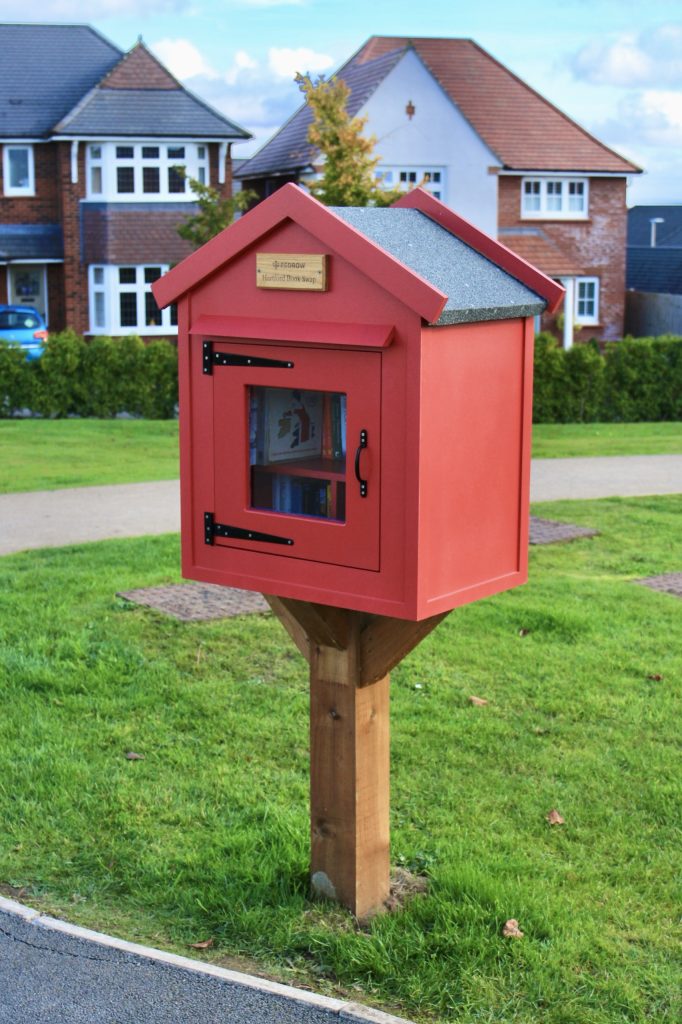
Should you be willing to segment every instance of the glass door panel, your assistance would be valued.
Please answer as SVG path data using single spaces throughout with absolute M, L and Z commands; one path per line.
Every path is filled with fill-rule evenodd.
M 251 387 L 249 391 L 250 431 L 250 504 L 254 508 L 345 522 L 347 395 L 340 393 L 279 388 Z

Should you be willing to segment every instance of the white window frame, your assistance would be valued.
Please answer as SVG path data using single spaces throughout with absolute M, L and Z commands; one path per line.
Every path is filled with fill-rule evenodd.
M 194 202 L 195 198 L 186 181 L 183 192 L 170 192 L 168 185 L 170 168 L 176 166 L 184 167 L 187 175 L 205 184 L 210 184 L 210 155 L 208 143 L 168 139 L 131 140 L 120 139 L 115 141 L 90 141 L 86 146 L 86 200 L 112 202 Z M 159 192 L 144 192 L 143 173 L 145 167 L 159 169 Z M 134 189 L 130 192 L 118 192 L 118 169 L 127 167 L 133 170 Z M 101 191 L 97 192 L 92 188 L 96 168 L 101 174 Z M 132 156 L 124 157 L 116 154 L 123 148 L 132 149 Z M 172 149 L 184 149 L 184 156 L 170 156 Z M 145 155 L 145 150 L 158 150 L 158 156 Z
M 380 186 L 389 190 L 400 188 L 408 189 L 419 186 L 431 193 L 444 202 L 446 183 L 446 168 L 442 166 L 421 166 L 385 165 L 381 164 L 375 169 L 375 178 Z
M 546 176 L 534 175 L 521 178 L 521 193 L 520 202 L 522 219 L 565 220 L 587 220 L 589 215 L 589 179 L 585 177 Z M 571 187 L 581 186 L 584 206 L 581 210 L 570 209 Z M 534 210 L 526 206 L 526 185 L 532 185 L 538 197 L 538 208 Z M 561 201 L 559 208 L 551 208 L 555 205 L 557 185 L 560 187 Z
M 156 336 L 164 337 L 177 335 L 177 323 L 172 323 L 173 315 L 173 307 L 167 307 L 160 311 L 161 321 L 160 325 L 149 325 L 145 324 L 145 295 L 151 294 L 151 282 L 145 282 L 145 270 L 158 270 L 162 276 L 169 268 L 167 264 L 155 263 L 138 264 L 127 263 L 112 265 L 102 264 L 90 265 L 88 269 L 88 283 L 90 335 L 124 336 L 129 335 L 137 335 L 145 337 Z M 137 324 L 121 326 L 120 307 L 120 298 L 121 294 L 133 294 L 136 298 Z M 120 269 L 135 269 L 135 281 L 130 283 L 120 283 Z M 101 296 L 100 301 L 103 307 L 103 317 L 98 317 L 97 296 Z
M 576 277 L 575 282 L 574 305 L 574 324 L 582 326 L 593 326 L 599 324 L 600 282 L 599 277 Z M 589 286 L 594 285 L 594 297 L 590 301 L 594 308 L 592 313 L 586 314 L 579 314 L 579 304 L 581 300 L 581 286 Z
M 3 147 L 3 190 L 5 196 L 35 196 L 35 177 L 34 148 L 32 144 L 28 144 L 6 143 Z M 10 183 L 10 153 L 14 150 L 25 150 L 28 155 L 28 184 L 24 186 L 12 186 Z

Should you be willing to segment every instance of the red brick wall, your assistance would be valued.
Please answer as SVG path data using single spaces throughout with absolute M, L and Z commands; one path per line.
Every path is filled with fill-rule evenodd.
M 625 179 L 609 178 L 589 178 L 589 219 L 585 221 L 521 220 L 521 177 L 499 176 L 499 227 L 538 226 L 566 253 L 582 267 L 584 276 L 594 276 L 600 278 L 599 325 L 586 327 L 576 334 L 576 341 L 593 337 L 605 340 L 622 338 L 625 296 L 626 230 L 627 224 Z
M 31 224 L 44 223 L 53 224 L 58 222 L 59 218 L 57 155 L 57 146 L 53 143 L 33 144 L 36 196 L 28 197 L 8 197 L 4 195 L 4 181 L 0 185 L 0 206 L 2 222 L 8 224 Z M 0 179 L 2 179 L 2 161 L 0 161 Z
M 85 148 L 81 143 L 79 150 L 78 182 L 74 184 L 71 180 L 71 143 L 67 142 L 57 142 L 61 216 L 64 237 L 63 300 L 64 317 L 61 327 L 70 327 L 78 333 L 84 333 L 88 328 L 88 293 L 87 268 L 81 263 L 80 222 L 80 209 L 79 202 L 85 193 Z M 57 325 L 53 323 L 53 329 L 60 329 Z

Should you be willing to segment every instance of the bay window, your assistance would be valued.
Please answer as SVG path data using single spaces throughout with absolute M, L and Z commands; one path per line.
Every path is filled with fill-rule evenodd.
M 128 334 L 153 335 L 173 335 L 177 333 L 177 311 L 175 305 L 160 311 L 155 301 L 150 286 L 169 269 L 167 265 L 128 265 L 124 266 L 102 265 L 89 267 L 90 322 L 91 328 L 90 333 L 103 333 L 115 336 Z
M 146 142 L 95 143 L 87 145 L 87 198 L 119 201 L 194 200 L 185 177 L 193 177 L 203 184 L 209 184 L 209 145 L 183 142 L 175 143 L 150 141 Z

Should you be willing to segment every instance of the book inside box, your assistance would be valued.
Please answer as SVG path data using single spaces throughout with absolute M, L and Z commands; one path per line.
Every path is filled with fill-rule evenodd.
M 341 521 L 345 521 L 347 395 L 342 393 L 263 387 L 249 388 L 249 423 L 251 506 L 258 509 Z

